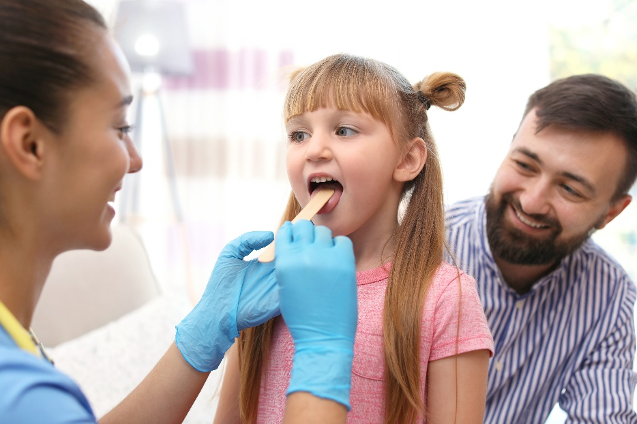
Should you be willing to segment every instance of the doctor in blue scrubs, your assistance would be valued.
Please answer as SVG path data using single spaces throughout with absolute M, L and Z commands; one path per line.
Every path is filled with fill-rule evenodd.
M 81 0 L 0 0 L 0 423 L 93 423 L 97 421 L 87 400 L 75 382 L 54 367 L 29 327 L 53 260 L 58 254 L 71 249 L 105 250 L 111 242 L 110 225 L 115 213 L 111 204 L 127 173 L 140 171 L 143 163 L 129 136 L 130 127 L 126 111 L 132 100 L 127 63 L 98 12 Z M 201 300 L 177 327 L 175 342 L 139 386 L 99 422 L 169 423 L 182 422 L 211 371 L 216 369 L 241 329 L 260 324 L 281 312 L 297 345 L 292 374 L 295 390 L 287 395 L 286 423 L 344 423 L 346 418 L 354 337 L 357 317 L 354 257 L 351 242 L 345 237 L 332 238 L 330 230 L 302 221 L 284 224 L 277 235 L 275 263 L 267 264 L 242 259 L 273 241 L 272 232 L 248 232 L 227 245 L 219 256 Z M 325 353 L 336 359 L 328 370 L 314 366 L 312 358 Z

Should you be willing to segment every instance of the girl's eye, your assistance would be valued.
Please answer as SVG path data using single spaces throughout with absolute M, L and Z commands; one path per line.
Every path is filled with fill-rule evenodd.
M 358 133 L 357 132 L 357 131 L 353 129 L 346 127 L 340 127 L 336 130 L 336 134 L 343 137 L 352 136 Z
M 293 131 L 288 135 L 289 141 L 295 143 L 300 143 L 308 139 L 309 138 L 309 134 L 303 131 L 300 131 L 296 130 L 298 131 Z

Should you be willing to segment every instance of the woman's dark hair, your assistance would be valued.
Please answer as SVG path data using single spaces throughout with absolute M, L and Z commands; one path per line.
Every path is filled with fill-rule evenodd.
M 637 98 L 634 92 L 622 84 L 605 76 L 593 74 L 583 74 L 557 80 L 536 92 L 529 98 L 524 115 L 535 108 L 538 119 L 536 133 L 549 126 L 572 130 L 577 130 L 612 133 L 618 136 L 624 143 L 627 153 L 624 170 L 613 197 L 614 201 L 627 194 L 637 177 Z
M 52 130 L 59 132 L 64 123 L 70 91 L 88 85 L 93 79 L 91 67 L 86 59 L 95 40 L 90 30 L 96 28 L 106 29 L 106 23 L 98 11 L 88 4 L 81 0 L 0 0 L 0 119 L 12 108 L 19 105 L 29 107 L 39 119 Z

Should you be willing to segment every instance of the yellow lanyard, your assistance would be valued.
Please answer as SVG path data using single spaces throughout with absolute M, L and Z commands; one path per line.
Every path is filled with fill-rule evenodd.
M 41 358 L 43 357 L 51 362 L 44 352 L 39 342 L 32 331 L 27 331 L 18 321 L 0 300 L 0 325 L 2 325 L 9 335 L 21 349 L 25 350 Z

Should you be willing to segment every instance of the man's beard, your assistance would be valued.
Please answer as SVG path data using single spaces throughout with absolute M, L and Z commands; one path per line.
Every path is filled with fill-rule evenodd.
M 566 240 L 557 241 L 562 231 L 562 225 L 556 220 L 543 215 L 527 215 L 536 222 L 550 227 L 550 234 L 540 238 L 531 236 L 518 229 L 506 224 L 504 217 L 506 209 L 512 205 L 519 211 L 523 210 L 518 200 L 510 193 L 503 194 L 500 204 L 496 204 L 491 192 L 486 198 L 487 232 L 488 239 L 493 255 L 511 264 L 524 265 L 551 265 L 557 263 L 580 247 L 595 232 L 595 226 L 583 233 Z

